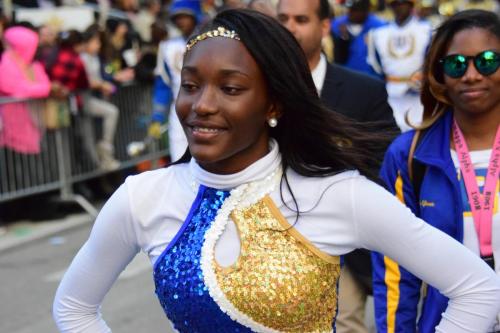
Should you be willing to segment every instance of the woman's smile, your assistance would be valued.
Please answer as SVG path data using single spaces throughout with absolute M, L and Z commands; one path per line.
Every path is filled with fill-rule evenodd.
M 220 135 L 227 131 L 227 129 L 219 127 L 215 127 L 208 125 L 203 125 L 199 124 L 201 125 L 188 125 L 189 131 L 195 141 L 210 141 L 216 138 Z

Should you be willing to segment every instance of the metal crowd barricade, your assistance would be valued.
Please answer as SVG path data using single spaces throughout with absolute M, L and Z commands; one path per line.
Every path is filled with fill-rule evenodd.
M 24 99 L 4 98 L 0 99 L 0 203 L 19 198 L 59 189 L 61 199 L 75 201 L 90 214 L 96 215 L 97 211 L 84 197 L 72 192 L 73 184 L 101 176 L 110 171 L 100 169 L 95 160 L 95 145 L 102 132 L 102 125 L 99 118 L 93 118 L 84 111 L 77 110 L 75 96 L 64 100 L 44 99 Z M 157 161 L 169 155 L 166 139 L 148 140 L 148 149 L 140 156 L 130 156 L 127 151 L 127 146 L 133 142 L 143 142 L 147 136 L 147 126 L 152 110 L 152 86 L 135 84 L 120 88 L 116 94 L 112 96 L 111 102 L 119 108 L 119 119 L 114 142 L 116 159 L 120 161 L 119 169 L 128 168 L 145 161 L 152 161 L 152 166 L 158 165 Z

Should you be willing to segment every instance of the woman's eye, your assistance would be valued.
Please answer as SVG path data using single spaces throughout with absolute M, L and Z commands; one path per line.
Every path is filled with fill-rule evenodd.
M 239 93 L 243 89 L 231 86 L 225 86 L 221 88 L 225 93 L 231 95 L 235 95 Z
M 196 90 L 197 86 L 196 85 L 192 83 L 189 83 L 185 82 L 187 83 L 182 83 L 181 86 L 185 91 L 191 92 L 195 90 Z

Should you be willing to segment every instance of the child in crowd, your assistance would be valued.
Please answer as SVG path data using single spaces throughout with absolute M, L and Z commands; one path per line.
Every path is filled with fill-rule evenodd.
M 114 147 L 113 142 L 118 121 L 119 109 L 106 99 L 115 92 L 116 88 L 113 84 L 103 79 L 101 72 L 102 67 L 100 58 L 98 57 L 101 47 L 101 33 L 97 25 L 93 25 L 88 28 L 83 35 L 83 52 L 80 54 L 89 82 L 91 93 L 85 95 L 84 103 L 85 111 L 93 117 L 99 117 L 103 119 L 103 133 L 102 138 L 97 144 L 97 151 L 100 167 L 104 170 L 114 170 L 119 167 L 119 163 L 114 157 Z

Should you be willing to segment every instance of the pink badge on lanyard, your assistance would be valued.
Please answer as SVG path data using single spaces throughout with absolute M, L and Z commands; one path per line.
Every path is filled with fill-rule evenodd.
M 492 232 L 492 223 L 493 207 L 496 194 L 496 187 L 499 176 L 500 168 L 500 126 L 497 131 L 487 171 L 486 178 L 482 195 L 476 181 L 475 173 L 465 139 L 455 119 L 453 126 L 453 139 L 458 157 L 460 166 L 472 212 L 475 227 L 479 240 L 481 257 L 487 261 L 493 267 Z

